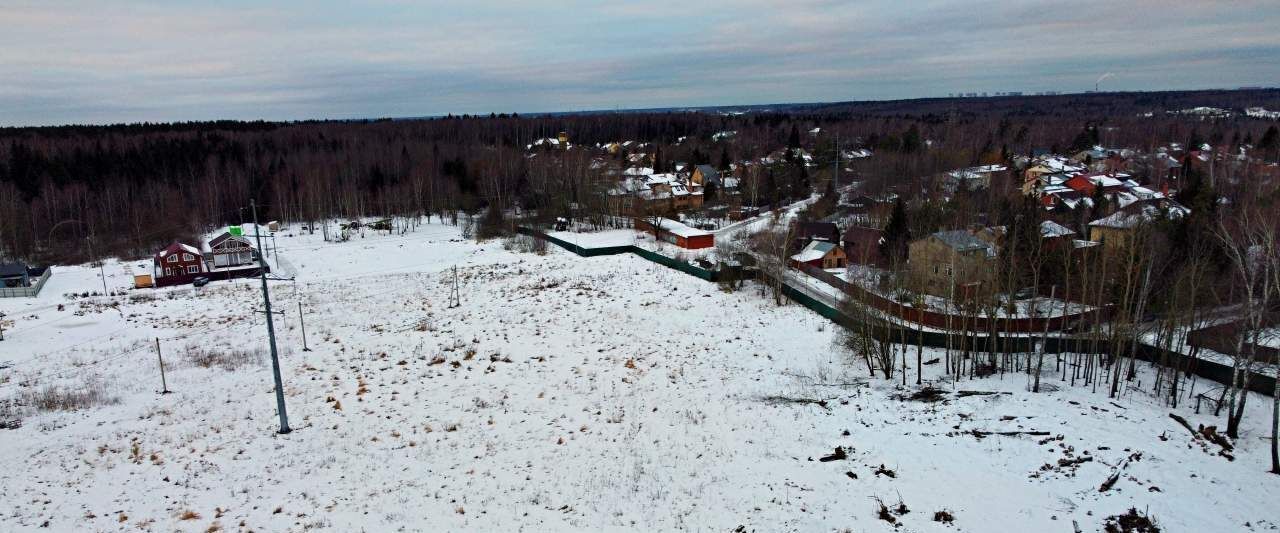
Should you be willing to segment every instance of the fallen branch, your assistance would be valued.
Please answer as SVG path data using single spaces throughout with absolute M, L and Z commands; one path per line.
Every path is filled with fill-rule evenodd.
M 799 404 L 803 405 L 810 404 L 817 405 L 823 408 L 827 408 L 829 409 L 827 400 L 821 400 L 806 398 L 795 398 L 780 396 L 767 396 L 761 399 L 768 403 L 791 404 Z
M 957 397 L 979 396 L 1002 395 L 1007 395 L 1012 393 L 1008 392 L 987 391 L 960 390 L 956 394 Z
M 1105 492 L 1111 489 L 1118 481 L 1123 471 L 1131 461 L 1141 459 L 1142 456 L 1141 452 L 1135 452 L 1118 464 L 1117 466 L 1104 482 L 1099 486 L 1099 492 Z
M 991 435 L 1008 436 L 1028 435 L 1029 436 L 1049 436 L 1051 433 L 1047 431 L 985 431 L 975 429 L 967 432 L 979 439 L 984 438 Z
M 1170 413 L 1169 416 L 1173 419 L 1179 423 L 1185 428 L 1194 436 L 1198 435 L 1197 434 L 1196 430 L 1192 427 L 1186 419 L 1174 413 Z

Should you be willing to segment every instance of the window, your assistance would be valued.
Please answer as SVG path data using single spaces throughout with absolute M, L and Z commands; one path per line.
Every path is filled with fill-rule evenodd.
M 197 273 L 198 271 L 198 266 L 194 265 L 191 265 L 187 266 L 187 273 L 192 274 Z
M 183 261 L 191 261 L 195 259 L 195 258 L 192 254 L 188 253 L 185 253 L 182 255 Z
M 177 262 L 178 258 L 178 254 L 170 254 L 166 259 L 166 261 L 172 263 Z
M 164 272 L 166 277 L 167 276 L 173 275 L 172 270 L 172 268 L 165 268 Z

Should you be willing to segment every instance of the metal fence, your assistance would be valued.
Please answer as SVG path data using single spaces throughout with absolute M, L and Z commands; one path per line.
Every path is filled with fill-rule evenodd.
M 651 261 L 686 273 L 707 281 L 718 281 L 718 271 L 704 269 L 686 262 L 631 245 L 585 248 L 551 236 L 539 231 L 523 227 L 516 229 L 520 233 L 545 240 L 583 257 L 589 257 L 630 253 Z
M 25 287 L 6 287 L 0 288 L 0 298 L 29 297 L 33 297 L 37 296 L 51 275 L 52 267 L 46 267 L 31 286 Z
M 865 324 L 784 281 L 781 285 L 782 294 L 806 308 L 846 328 L 863 328 L 876 339 L 892 342 L 902 342 L 938 348 L 965 346 L 972 352 L 980 353 L 994 350 L 1026 353 L 1036 350 L 1040 339 L 1030 336 L 991 336 L 915 330 L 883 322 Z M 705 269 L 631 245 L 596 248 L 584 248 L 522 226 L 518 231 L 536 238 L 543 238 L 582 257 L 631 253 L 646 259 L 709 281 L 717 281 L 719 272 Z M 1193 374 L 1223 384 L 1231 383 L 1232 369 L 1227 365 L 1204 359 L 1188 360 L 1188 356 L 1139 342 L 1131 355 L 1138 359 L 1175 368 L 1187 368 Z M 1105 355 L 1130 351 L 1123 346 L 1113 348 L 1108 342 L 1079 337 L 1055 337 L 1046 337 L 1043 348 L 1046 353 L 1092 353 Z M 1249 390 L 1269 397 L 1273 392 L 1276 378 L 1255 372 L 1250 379 Z

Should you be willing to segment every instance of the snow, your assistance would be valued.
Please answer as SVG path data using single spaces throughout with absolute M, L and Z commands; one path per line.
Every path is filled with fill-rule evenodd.
M 431 224 L 402 235 L 369 234 L 338 244 L 288 228 L 277 233 L 282 262 L 297 274 L 296 282 L 271 282 L 292 433 L 278 436 L 257 279 L 214 282 L 202 289 L 128 290 L 124 296 L 68 299 L 64 293 L 102 290 L 97 268 L 60 265 L 38 298 L 0 300 L 9 321 L 0 353 L 13 367 L 0 371 L 0 401 L 52 384 L 100 387 L 119 401 L 70 412 L 26 412 L 21 428 L 1 430 L 0 529 L 204 531 L 216 524 L 225 530 L 433 531 L 698 530 L 815 531 L 1068 531 L 1076 520 L 1084 531 L 1100 531 L 1103 518 L 1133 507 L 1148 510 L 1166 531 L 1233 531 L 1275 528 L 1274 476 L 1266 473 L 1265 399 L 1252 399 L 1233 463 L 1204 450 L 1143 387 L 1113 401 L 1046 373 L 1047 392 L 1029 394 L 1021 374 L 951 383 L 940 378 L 941 364 L 925 366 L 927 378 L 945 389 L 1002 392 L 923 403 L 901 400 L 898 382 L 866 378 L 866 368 L 834 350 L 835 326 L 798 305 L 776 306 L 751 285 L 735 293 L 629 254 L 583 259 L 554 247 L 544 256 L 506 251 L 499 240 L 480 244 L 461 239 L 456 228 Z M 258 354 L 234 369 L 197 366 L 186 348 L 251 348 Z M 875 518 L 874 498 L 911 508 L 899 529 Z M 133 262 L 108 261 L 103 269 L 112 292 L 129 287 Z M 154 340 L 162 340 L 170 394 L 160 395 Z M 1099 493 L 1098 484 L 1136 451 L 1115 489 Z M 974 436 L 968 431 L 1049 431 L 1052 436 Z M 296 309 L 303 304 L 310 352 L 302 352 Z M 1174 410 L 1195 425 L 1220 422 L 1182 407 Z M 462 306 L 447 306 L 456 265 Z M 824 399 L 827 407 L 778 401 L 777 397 Z M 957 517 L 951 527 L 930 520 L 942 508 Z M 837 445 L 848 451 L 845 461 L 820 462 Z M 1087 454 L 1094 460 L 1069 468 L 1057 461 Z M 1149 385 L 1153 375 L 1140 364 L 1139 381 Z M 926 349 L 925 360 L 946 355 Z
M 790 257 L 794 261 L 804 263 L 821 259 L 832 249 L 832 243 L 817 241 L 811 241 L 808 245 L 797 254 Z

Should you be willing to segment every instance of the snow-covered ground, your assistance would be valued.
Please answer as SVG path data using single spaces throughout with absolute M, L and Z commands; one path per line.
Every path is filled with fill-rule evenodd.
M 271 283 L 292 433 L 279 436 L 257 279 L 215 282 L 205 288 L 126 291 L 124 296 L 68 299 L 66 293 L 102 290 L 96 269 L 61 266 L 36 300 L 0 300 L 0 307 L 14 322 L 0 346 L 0 400 L 21 399 L 53 386 L 99 394 L 75 412 L 20 407 L 21 427 L 0 430 L 0 531 L 206 531 L 213 527 L 243 531 L 562 531 L 566 530 L 943 531 L 999 532 L 1101 530 L 1103 519 L 1132 507 L 1150 512 L 1167 531 L 1270 531 L 1280 526 L 1274 506 L 1280 478 L 1267 473 L 1267 399 L 1255 397 L 1231 462 L 1167 417 L 1170 410 L 1138 389 L 1116 402 L 1046 376 L 1052 390 L 1031 395 L 1022 375 L 949 383 L 939 403 L 901 399 L 917 388 L 868 378 L 866 368 L 835 351 L 836 327 L 798 305 L 775 307 L 752 286 L 735 293 L 631 255 L 581 258 L 554 247 L 544 256 L 506 251 L 500 242 L 463 242 L 454 227 L 426 225 L 404 236 L 372 235 L 333 245 L 309 235 L 277 237 L 282 264 L 298 281 Z M 130 283 L 123 263 L 106 264 L 108 287 L 121 290 Z M 160 338 L 171 394 L 162 395 L 153 339 Z M 910 510 L 894 517 L 900 528 L 878 518 L 876 500 Z M 462 306 L 448 307 L 456 265 Z M 305 310 L 308 352 L 302 351 L 298 304 Z M 1045 431 L 1048 435 L 984 435 L 973 431 Z M 1098 487 L 1118 467 L 1123 475 L 1110 491 Z M 1179 407 L 1192 424 L 1219 422 Z M 932 520 L 943 509 L 956 517 L 951 525 Z M 925 365 L 927 379 L 938 379 L 942 364 Z M 839 445 L 847 458 L 820 462 Z M 951 390 L 1000 392 L 962 397 Z

